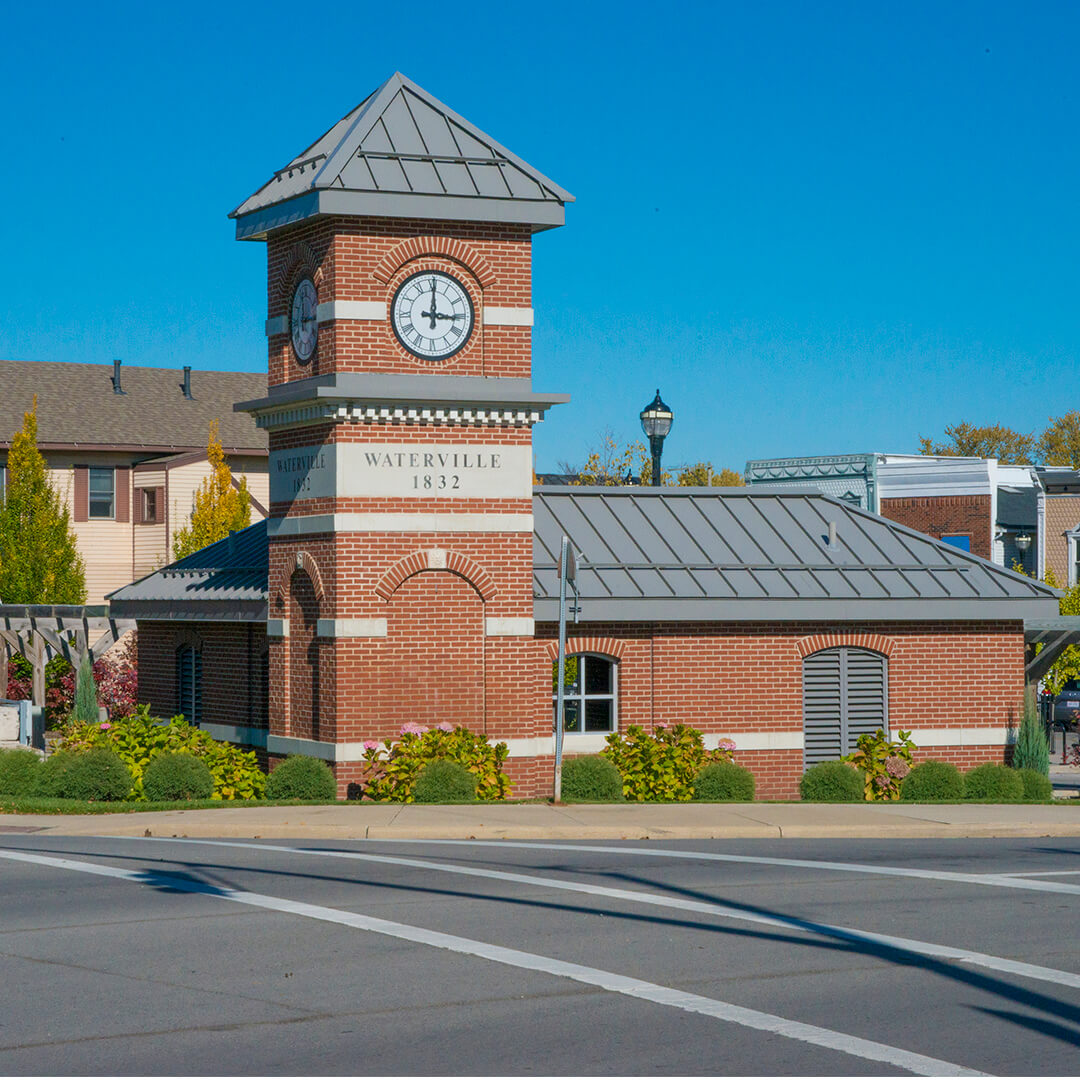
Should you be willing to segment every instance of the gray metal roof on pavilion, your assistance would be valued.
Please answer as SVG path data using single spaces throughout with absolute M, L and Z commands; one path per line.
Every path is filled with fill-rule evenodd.
M 564 204 L 574 200 L 573 196 L 400 73 L 396 73 L 314 143 L 288 163 L 229 215 L 237 220 L 237 239 L 264 239 L 269 232 L 319 214 L 354 215 L 513 222 L 531 225 L 534 231 L 564 224 Z
M 715 621 L 1017 619 L 1058 616 L 1058 594 L 1046 586 L 901 525 L 821 494 L 706 488 L 582 488 L 538 489 L 534 499 L 534 607 L 537 620 L 557 619 L 558 585 L 556 569 L 562 534 L 566 534 L 580 555 L 578 578 L 582 621 Z M 830 523 L 835 524 L 835 547 L 829 544 Z
M 817 493 L 777 494 L 743 489 L 567 487 L 534 492 L 534 613 L 537 621 L 556 621 L 558 589 L 556 562 L 564 532 L 582 555 L 579 571 L 582 622 L 868 620 L 1057 619 L 1059 595 L 1050 588 L 898 524 Z M 256 620 L 267 617 L 267 523 L 261 522 L 110 595 L 112 613 L 123 617 Z M 829 523 L 835 523 L 836 546 L 829 547 Z

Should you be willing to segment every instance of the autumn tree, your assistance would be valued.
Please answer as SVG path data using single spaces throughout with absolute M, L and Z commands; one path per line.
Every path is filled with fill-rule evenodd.
M 1057 418 L 1051 418 L 1050 425 L 1037 440 L 1036 447 L 1039 459 L 1042 464 L 1080 468 L 1080 411 L 1073 410 Z
M 718 472 L 714 470 L 710 462 L 700 462 L 682 467 L 676 475 L 676 484 L 680 486 L 705 486 L 738 487 L 745 486 L 745 481 L 742 475 L 734 470 L 727 468 L 723 468 Z
M 23 427 L 14 435 L 7 457 L 7 482 L 0 511 L 0 602 L 11 604 L 82 604 L 86 600 L 85 567 L 70 526 L 69 511 L 60 494 L 49 482 L 46 462 L 37 447 L 37 398 L 35 394 L 31 411 L 24 414 Z
M 194 496 L 193 507 L 189 524 L 178 530 L 174 538 L 173 555 L 178 560 L 228 536 L 230 532 L 247 527 L 251 520 L 250 497 L 245 477 L 235 486 L 219 437 L 219 426 L 216 420 L 210 423 L 207 456 L 211 471 Z
M 934 456 L 956 456 L 994 458 L 1003 464 L 1032 465 L 1037 441 L 1033 434 L 1024 434 L 999 424 L 982 426 L 973 426 L 965 421 L 945 428 L 946 442 L 935 442 L 929 437 L 919 437 L 919 453 Z

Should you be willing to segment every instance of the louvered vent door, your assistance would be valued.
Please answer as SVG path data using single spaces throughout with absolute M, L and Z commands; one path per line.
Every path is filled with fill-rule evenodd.
M 822 761 L 833 760 L 853 751 L 859 734 L 874 733 L 880 727 L 887 731 L 887 686 L 885 658 L 878 654 L 854 648 L 842 647 L 811 654 L 803 662 L 804 738 L 804 768 Z

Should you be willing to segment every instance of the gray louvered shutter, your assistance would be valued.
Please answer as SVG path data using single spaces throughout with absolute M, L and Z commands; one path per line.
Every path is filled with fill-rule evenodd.
M 804 736 L 804 767 L 839 757 L 842 737 L 842 691 L 840 650 L 832 649 L 812 654 L 803 660 Z
M 879 654 L 856 648 L 840 647 L 812 654 L 803 660 L 804 736 L 804 768 L 822 761 L 835 760 L 855 750 L 858 737 L 863 734 L 872 734 L 880 728 L 888 734 L 887 688 L 886 659 Z

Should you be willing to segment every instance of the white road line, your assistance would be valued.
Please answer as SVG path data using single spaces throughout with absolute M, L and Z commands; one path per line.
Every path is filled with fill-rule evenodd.
M 951 881 L 960 883 L 1056 893 L 1080 894 L 1080 886 L 1059 882 L 1025 880 L 1005 874 L 970 874 L 937 870 L 897 867 L 858 863 L 789 859 L 774 857 L 736 855 L 679 849 L 667 849 L 491 840 L 453 840 L 389 839 L 377 838 L 357 841 L 366 844 L 464 846 L 478 848 L 507 848 L 648 856 L 652 857 L 804 868 L 814 870 Z
M 358 852 L 229 841 L 155 837 L 137 839 L 139 843 L 152 842 L 238 848 L 364 861 L 509 882 L 692 912 L 819 935 L 845 941 L 883 946 L 917 956 L 951 960 L 1057 985 L 1080 989 L 1080 974 L 939 944 L 816 922 L 792 916 L 758 914 L 720 903 L 696 901 L 679 897 L 536 876 L 399 857 L 374 855 Z
M 1011 872 L 998 875 L 1002 877 L 1011 878 L 1046 877 L 1071 876 L 1080 874 L 1080 870 L 1065 871 L 1059 870 L 1051 870 L 1038 872 L 1031 871 L 1019 872 Z
M 79 861 L 8 850 L 0 852 L 1 858 L 214 897 L 236 903 L 360 929 L 514 967 L 565 978 L 622 995 L 722 1020 L 927 1076 L 978 1076 L 987 1075 L 955 1064 L 861 1038 L 614 973 L 517 950 L 351 912 L 246 891 L 221 887 L 151 870 L 137 871 Z

